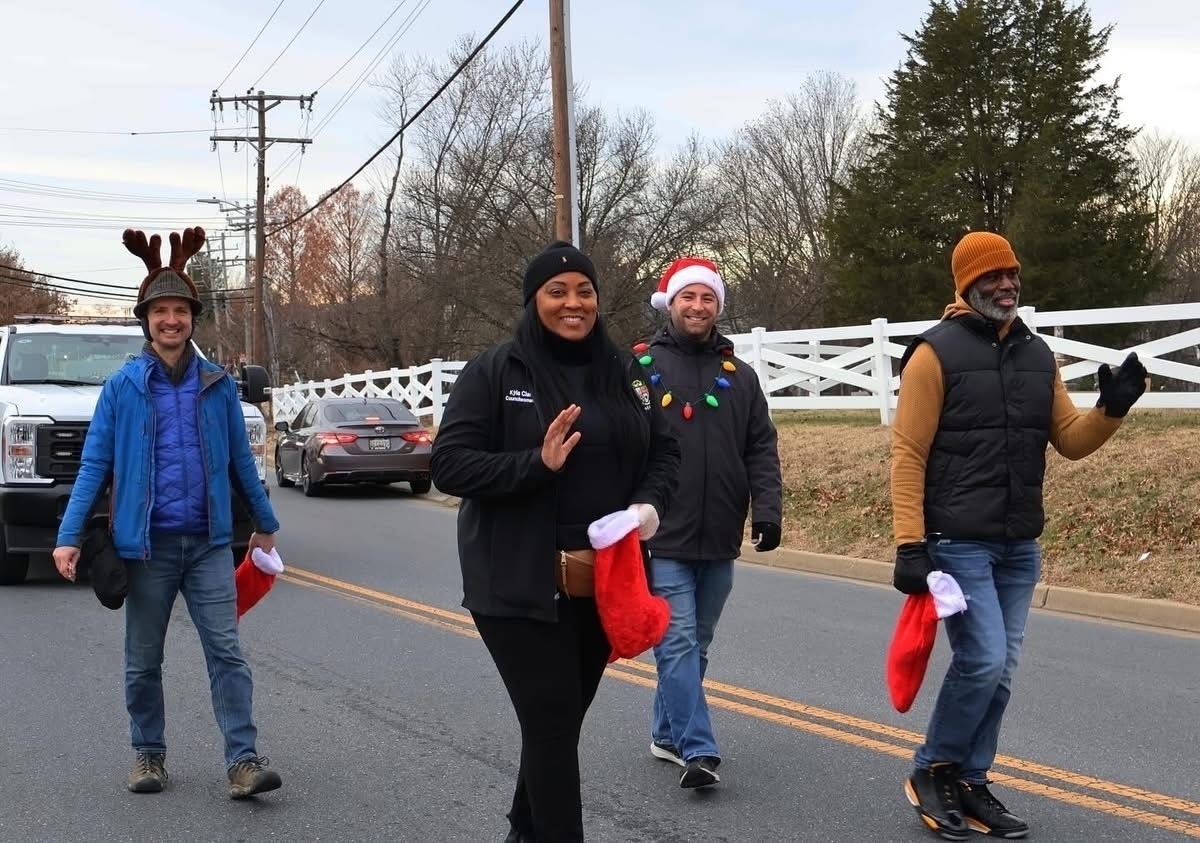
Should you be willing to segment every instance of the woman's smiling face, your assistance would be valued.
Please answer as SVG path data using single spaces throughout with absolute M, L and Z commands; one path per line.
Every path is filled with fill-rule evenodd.
M 586 338 L 592 331 L 596 323 L 598 311 L 598 298 L 594 283 L 584 274 L 577 271 L 568 271 L 554 276 L 539 288 L 535 296 L 536 312 L 541 322 L 549 331 L 566 340 L 577 341 Z

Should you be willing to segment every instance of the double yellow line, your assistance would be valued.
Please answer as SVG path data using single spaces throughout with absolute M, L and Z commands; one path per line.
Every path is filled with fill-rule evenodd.
M 1009 788 L 1200 839 L 1200 822 L 1179 818 L 1180 814 L 1200 818 L 1200 803 L 1190 801 L 1001 754 L 991 772 L 992 780 Z M 709 705 L 860 748 L 907 760 L 924 737 L 918 733 L 721 682 L 706 679 Z M 404 617 L 471 637 L 479 637 L 468 614 L 443 609 L 293 567 L 279 578 L 287 582 L 356 600 Z M 632 684 L 654 689 L 656 682 L 654 666 L 640 661 L 620 660 L 609 667 L 608 674 Z

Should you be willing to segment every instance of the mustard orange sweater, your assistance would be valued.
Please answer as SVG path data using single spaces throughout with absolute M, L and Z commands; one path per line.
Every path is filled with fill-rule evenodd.
M 912 354 L 903 372 L 892 430 L 892 447 L 891 488 L 895 545 L 922 540 L 926 532 L 923 512 L 926 467 L 930 449 L 937 431 L 943 404 L 945 386 L 941 364 L 929 343 L 922 343 Z M 1102 407 L 1081 411 L 1075 407 L 1060 375 L 1056 374 L 1049 437 L 1050 444 L 1063 456 L 1072 460 L 1084 458 L 1105 443 L 1120 426 L 1122 419 L 1105 416 Z M 974 311 L 959 297 L 947 307 L 942 318 L 954 318 Z M 1012 323 L 1006 323 L 999 328 L 1001 339 L 1006 335 Z

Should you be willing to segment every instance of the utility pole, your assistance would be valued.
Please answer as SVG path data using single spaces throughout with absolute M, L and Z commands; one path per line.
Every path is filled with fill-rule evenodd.
M 570 55 L 569 0 L 549 0 L 550 16 L 550 62 L 552 89 L 553 135 L 553 151 L 555 186 L 555 237 L 579 246 L 579 234 L 574 102 Z
M 215 134 L 210 137 L 215 151 L 217 142 L 233 142 L 249 144 L 257 151 L 256 231 L 255 274 L 253 281 L 253 310 L 250 349 L 253 363 L 268 366 L 265 338 L 264 277 L 266 240 L 265 221 L 265 205 L 267 184 L 266 167 L 266 150 L 275 143 L 294 143 L 304 145 L 311 143 L 311 138 L 268 137 L 266 133 L 266 115 L 269 110 L 286 101 L 298 101 L 302 111 L 306 108 L 310 111 L 316 92 L 308 95 L 269 95 L 260 90 L 256 92 L 249 90 L 245 95 L 222 98 L 215 89 L 209 101 L 214 116 L 219 108 L 223 114 L 225 103 L 232 102 L 236 110 L 240 104 L 257 115 L 257 132 L 255 136 L 224 136 Z

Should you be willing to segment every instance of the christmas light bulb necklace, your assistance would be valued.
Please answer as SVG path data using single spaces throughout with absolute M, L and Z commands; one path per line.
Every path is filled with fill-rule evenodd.
M 734 372 L 736 367 L 732 360 L 733 348 L 724 347 L 719 350 L 723 359 L 710 387 L 693 401 L 681 400 L 680 412 L 684 420 L 692 420 L 694 413 L 693 405 L 702 403 L 711 408 L 719 408 L 720 402 L 716 393 L 731 388 L 731 383 L 726 374 Z M 660 404 L 665 409 L 675 404 L 675 396 L 671 387 L 663 383 L 662 377 L 654 364 L 654 359 L 647 344 L 643 342 L 633 346 L 633 351 L 641 365 L 650 371 L 650 380 L 652 385 L 662 387 L 663 393 Z

